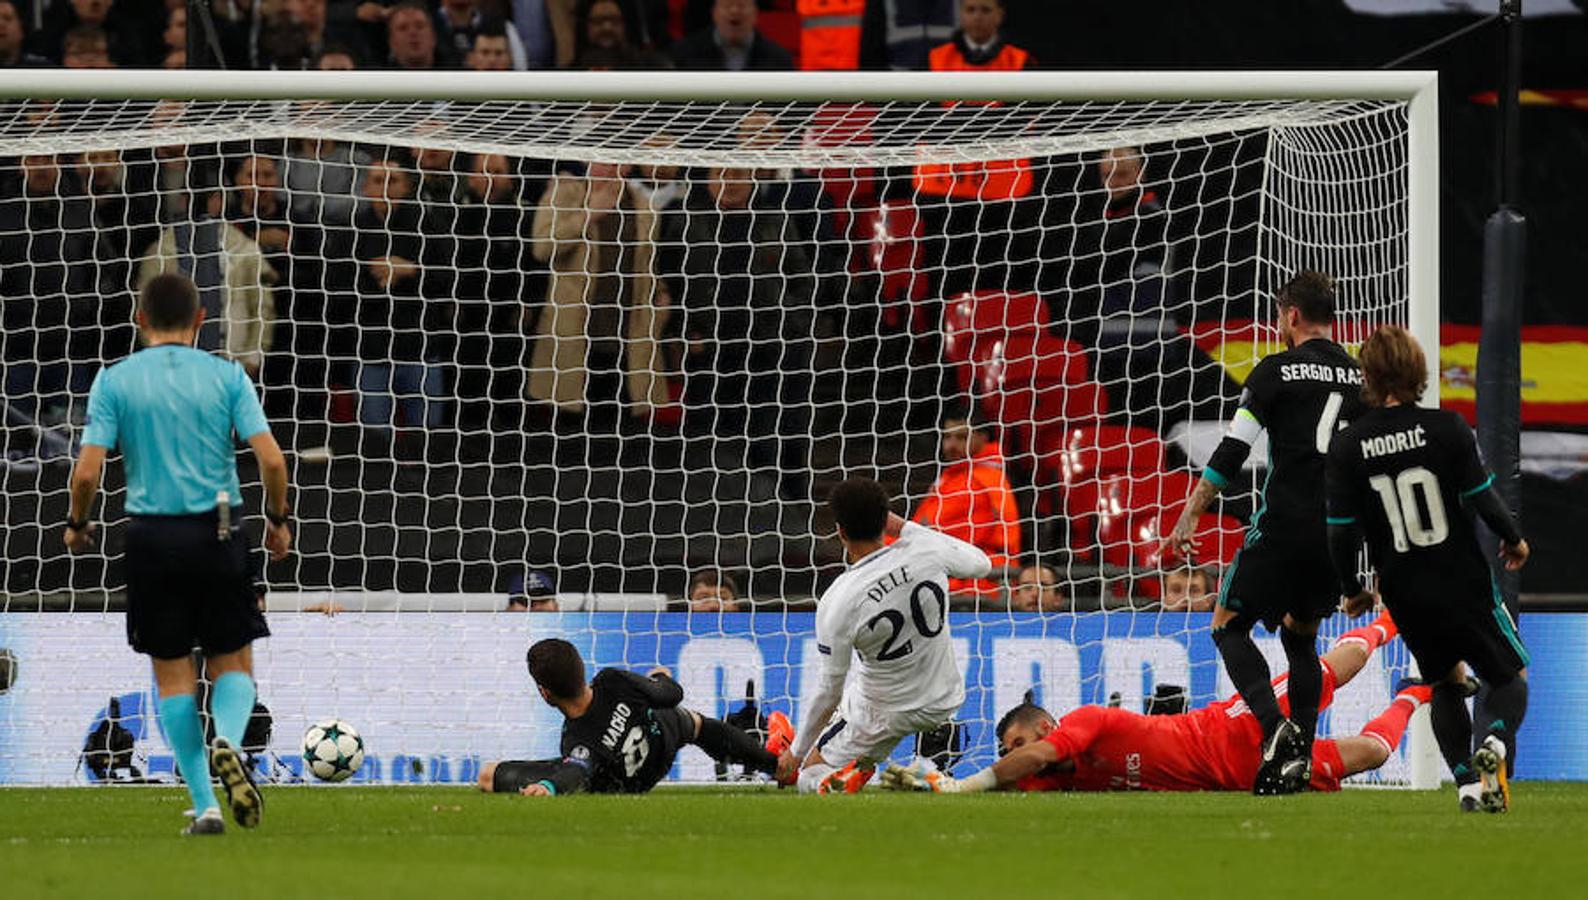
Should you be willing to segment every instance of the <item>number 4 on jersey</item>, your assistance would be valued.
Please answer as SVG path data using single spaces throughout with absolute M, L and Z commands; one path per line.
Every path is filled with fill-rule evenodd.
M 1326 456 L 1333 436 L 1338 430 L 1343 430 L 1350 423 L 1337 421 L 1345 398 L 1340 392 L 1329 394 L 1317 425 L 1315 436 L 1316 448 L 1319 454 Z

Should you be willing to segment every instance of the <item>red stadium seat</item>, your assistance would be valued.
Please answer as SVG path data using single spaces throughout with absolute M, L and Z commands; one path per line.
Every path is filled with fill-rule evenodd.
M 851 241 L 857 248 L 852 264 L 858 264 L 864 255 L 857 250 L 870 238 L 860 218 L 863 214 L 875 210 L 879 201 L 875 169 L 868 167 L 854 168 L 827 168 L 820 170 L 823 191 L 830 199 L 832 206 L 830 216 L 835 233 Z M 825 104 L 813 114 L 800 140 L 807 147 L 828 148 L 870 144 L 873 140 L 871 128 L 877 113 L 877 107 L 862 103 L 833 102 Z
M 971 358 L 978 392 L 983 397 L 1029 389 L 1039 389 L 1055 385 L 1080 385 L 1087 380 L 1087 361 L 1084 351 L 1078 344 L 1056 338 L 1041 329 L 1023 329 L 1007 333 L 996 339 L 989 333 L 978 333 Z
M 945 315 L 963 322 L 968 329 L 979 333 L 1000 332 L 1036 328 L 1045 328 L 1052 323 L 1047 304 L 1040 295 L 1030 292 L 1013 293 L 998 291 L 975 291 L 962 293 L 949 298 Z
M 1036 446 L 1043 432 L 1049 430 L 1063 431 L 1078 424 L 1095 422 L 1106 410 L 1106 394 L 1100 386 L 1090 381 L 1077 384 L 1053 383 L 1037 386 L 1023 386 L 1013 389 L 1006 387 L 998 392 L 983 392 L 983 408 L 989 417 L 1003 425 L 1007 433 L 1011 430 L 1019 446 L 1028 450 Z
M 1061 487 L 1064 513 L 1068 523 L 1068 541 L 1071 551 L 1083 560 L 1091 560 L 1095 550 L 1097 520 L 1102 500 L 1101 482 L 1095 479 L 1079 482 Z M 1044 492 L 1039 498 L 1039 503 L 1046 497 L 1051 496 L 1052 492 Z
M 920 331 L 926 327 L 919 301 L 927 296 L 929 282 L 922 259 L 923 224 L 918 211 L 909 201 L 890 201 L 859 215 L 856 227 L 858 238 L 866 242 L 865 271 L 874 272 L 880 278 L 879 289 L 886 324 L 896 328 L 909 321 L 913 329 Z
M 1243 543 L 1245 530 L 1239 521 L 1229 516 L 1208 514 L 1200 519 L 1194 536 L 1198 543 L 1194 561 L 1199 564 L 1215 561 L 1221 569 L 1228 565 Z M 1132 554 L 1136 565 L 1154 568 L 1164 567 L 1161 552 L 1163 536 L 1172 531 L 1182 510 L 1177 508 L 1155 517 L 1139 520 L 1132 528 L 1133 547 Z
M 1057 506 L 1053 501 L 1056 496 L 1064 497 L 1063 508 L 1071 520 L 1071 545 L 1075 548 L 1077 540 L 1089 547 L 1093 535 L 1091 518 L 1095 513 L 1095 499 L 1085 513 L 1085 520 L 1078 522 L 1068 497 L 1082 487 L 1091 486 L 1088 492 L 1095 498 L 1099 479 L 1126 472 L 1145 473 L 1160 472 L 1166 467 L 1166 447 L 1157 434 L 1149 429 L 1130 426 L 1084 424 L 1066 428 L 1042 427 L 1036 428 L 1034 448 L 1038 514 L 1051 514 Z
M 1149 429 L 1131 426 L 1099 425 L 1081 425 L 1062 431 L 1044 430 L 1035 449 L 1040 469 L 1052 483 L 1072 485 L 1082 481 L 1128 472 L 1141 473 L 1160 472 L 1166 467 L 1166 446 L 1156 433 Z
M 832 204 L 827 214 L 834 233 L 852 246 L 850 265 L 852 271 L 862 270 L 868 256 L 861 250 L 870 238 L 869 228 L 874 227 L 877 205 L 874 180 L 870 169 L 821 170 L 822 190 Z
M 1178 471 L 1163 473 L 1124 473 L 1104 479 L 1102 492 L 1109 509 L 1136 514 L 1157 512 L 1172 507 L 1182 506 L 1200 477 L 1192 472 Z
M 1197 480 L 1197 476 L 1187 471 L 1157 474 L 1123 474 L 1106 478 L 1102 483 L 1098 507 L 1097 538 L 1102 547 L 1103 562 L 1123 566 L 1132 564 L 1137 540 L 1135 530 L 1140 524 L 1150 521 L 1154 523 L 1167 516 L 1178 515 Z

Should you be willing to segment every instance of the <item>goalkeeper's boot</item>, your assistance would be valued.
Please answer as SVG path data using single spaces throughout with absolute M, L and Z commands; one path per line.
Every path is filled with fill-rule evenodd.
M 240 826 L 246 828 L 258 827 L 262 814 L 263 797 L 255 784 L 244 760 L 224 737 L 217 736 L 212 746 L 210 760 L 211 771 L 219 778 L 234 820 Z
M 218 835 L 224 833 L 224 823 L 218 808 L 211 807 L 193 819 L 181 833 L 188 836 L 207 835 Z
M 1469 762 L 1470 768 L 1479 774 L 1481 789 L 1479 801 L 1482 810 L 1492 813 L 1507 812 L 1509 805 L 1509 789 L 1506 768 L 1506 747 L 1498 736 L 1489 734 Z
M 863 768 L 852 762 L 828 775 L 821 783 L 817 792 L 821 794 L 837 793 L 854 794 L 859 793 L 869 781 L 874 773 L 874 768 L 870 767 Z

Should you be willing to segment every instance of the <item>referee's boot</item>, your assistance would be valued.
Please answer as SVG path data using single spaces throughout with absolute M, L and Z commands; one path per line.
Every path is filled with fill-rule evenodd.
M 212 745 L 210 760 L 210 770 L 220 779 L 233 819 L 242 828 L 256 828 L 260 822 L 264 803 L 262 795 L 255 784 L 244 760 L 224 737 L 217 736 Z
M 187 836 L 216 835 L 224 834 L 224 824 L 219 809 L 212 807 L 197 815 L 180 834 Z
M 1499 737 L 1489 734 L 1469 761 L 1469 767 L 1479 775 L 1481 787 L 1478 806 L 1486 812 L 1499 813 L 1509 811 L 1509 789 L 1506 768 L 1506 747 Z

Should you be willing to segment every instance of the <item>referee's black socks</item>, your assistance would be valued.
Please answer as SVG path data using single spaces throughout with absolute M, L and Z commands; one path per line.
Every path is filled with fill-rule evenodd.
M 1271 674 L 1267 663 L 1251 637 L 1249 627 L 1226 626 L 1213 629 L 1211 635 L 1233 684 L 1262 727 L 1265 738 L 1277 727 L 1281 717 L 1271 682 Z
M 702 716 L 698 733 L 693 743 L 716 761 L 744 764 L 755 770 L 771 774 L 775 773 L 777 768 L 777 757 L 768 751 L 749 734 L 718 719 Z
M 1323 680 L 1322 665 L 1316 650 L 1316 637 L 1295 632 L 1288 628 L 1280 627 L 1280 640 L 1289 663 L 1288 692 L 1291 719 L 1298 726 L 1309 746 L 1313 740 L 1316 729 Z

